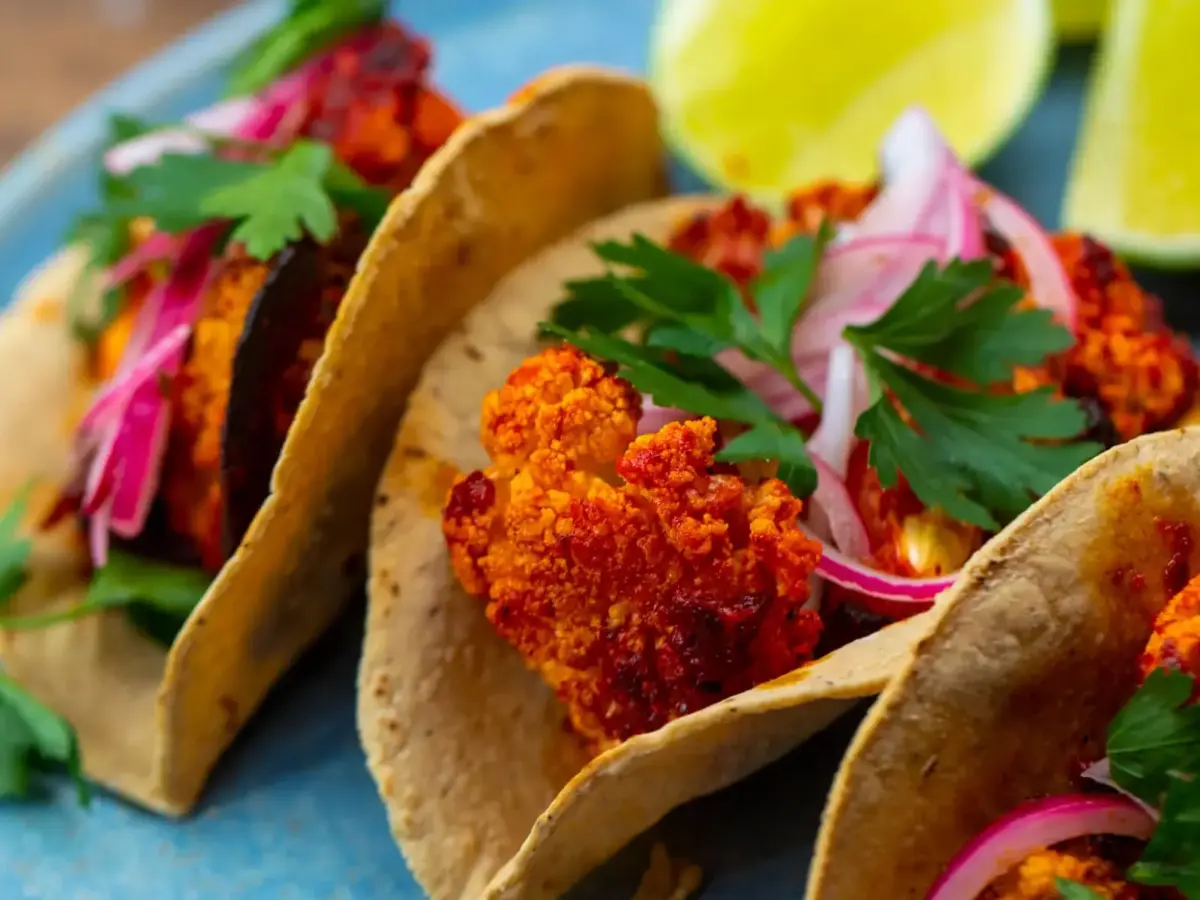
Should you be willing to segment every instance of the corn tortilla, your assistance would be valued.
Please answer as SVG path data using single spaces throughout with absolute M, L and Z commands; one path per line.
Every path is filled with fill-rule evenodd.
M 594 217 L 664 191 L 663 165 L 653 106 L 641 84 L 618 74 L 569 67 L 544 77 L 520 101 L 468 121 L 428 162 L 409 189 L 396 199 L 360 261 L 273 474 L 271 495 L 168 653 L 148 641 L 117 612 L 38 631 L 0 634 L 0 656 L 6 669 L 78 728 L 87 774 L 102 784 L 156 811 L 177 816 L 191 810 L 212 767 L 279 675 L 328 627 L 361 580 L 375 486 L 410 391 L 428 355 L 480 297 L 479 282 L 498 277 L 497 261 L 529 254 Z M 0 455 L 0 504 L 33 476 L 40 480 L 30 521 L 45 511 L 69 470 L 73 426 L 88 402 L 82 353 L 69 336 L 63 304 L 82 263 L 79 251 L 68 250 L 27 281 L 11 310 L 1 320 L 0 422 L 7 437 Z M 77 530 L 69 522 L 49 534 L 36 534 L 30 578 L 13 602 L 13 612 L 28 613 L 78 603 L 87 588 L 87 554 Z
M 1092 460 L 1046 495 L 976 555 L 939 607 L 940 617 L 913 657 L 878 700 L 851 744 L 830 796 L 806 895 L 812 900 L 860 900 L 884 885 L 895 900 L 920 900 L 957 851 L 995 819 L 1023 801 L 1071 790 L 1072 761 L 1102 757 L 1107 726 L 1137 684 L 1137 666 L 1155 615 L 1171 592 L 1161 582 L 1171 554 L 1156 533 L 1159 516 L 1200 530 L 1200 427 L 1139 437 Z M 1132 596 L 1112 580 L 1113 570 L 1125 562 L 1147 576 L 1147 589 Z M 1190 549 L 1190 572 L 1200 571 L 1200 548 Z
M 441 529 L 441 510 L 452 475 L 488 464 L 478 438 L 481 402 L 524 358 L 536 352 L 536 324 L 562 296 L 563 280 L 599 274 L 603 269 L 589 247 L 591 241 L 629 237 L 635 230 L 661 242 L 679 218 L 719 202 L 716 198 L 681 197 L 635 206 L 592 224 L 531 259 L 513 253 L 491 261 L 490 270 L 513 269 L 504 280 L 480 278 L 480 291 L 489 295 L 433 355 L 413 395 L 380 484 L 372 523 L 368 622 L 360 680 L 359 725 L 370 768 L 387 807 L 393 832 L 415 876 L 434 900 L 481 897 L 506 900 L 560 897 L 575 881 L 673 808 L 693 798 L 723 788 L 781 756 L 885 684 L 926 626 L 924 614 L 851 644 L 794 673 L 626 741 L 588 762 L 563 724 L 565 715 L 549 688 L 493 630 L 485 617 L 483 602 L 465 594 L 454 579 Z

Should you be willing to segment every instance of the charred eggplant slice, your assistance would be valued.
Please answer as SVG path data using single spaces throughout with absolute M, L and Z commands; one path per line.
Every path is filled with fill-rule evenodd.
M 306 392 L 307 386 L 358 260 L 366 246 L 367 236 L 352 223 L 346 223 L 336 239 L 324 246 L 307 239 L 286 248 L 273 261 L 271 271 L 251 303 L 233 360 L 227 410 L 222 435 L 221 460 L 224 503 L 223 542 L 227 556 L 238 546 L 269 492 L 271 476 L 293 419 Z

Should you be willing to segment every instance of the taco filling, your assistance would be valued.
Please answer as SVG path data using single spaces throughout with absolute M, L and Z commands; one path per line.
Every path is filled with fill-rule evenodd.
M 86 535 L 93 575 L 86 602 L 69 608 L 11 611 L 0 618 L 0 629 L 33 629 L 105 609 L 125 607 L 137 625 L 168 645 L 245 535 L 270 489 L 271 474 L 359 259 L 388 205 L 462 120 L 462 114 L 429 83 L 430 47 L 425 41 L 382 17 L 384 4 L 295 4 L 288 18 L 265 37 L 236 77 L 235 86 L 247 93 L 189 117 L 179 126 L 152 129 L 125 116 L 115 117 L 101 183 L 102 208 L 81 220 L 76 237 L 87 249 L 89 260 L 69 305 L 72 329 L 85 349 L 93 397 L 76 428 L 74 476 L 59 487 L 60 500 L 41 524 L 46 530 L 74 516 Z M 7 601 L 20 585 L 27 544 L 14 543 L 0 601 Z M 304 56 L 292 52 L 303 35 Z
M 457 576 L 468 592 L 487 600 L 486 615 L 499 634 L 519 649 L 567 704 L 572 728 L 596 751 L 790 671 L 811 657 L 822 630 L 818 612 L 805 608 L 820 547 L 798 528 L 802 505 L 777 478 L 749 484 L 734 471 L 714 471 L 716 423 L 710 418 L 668 424 L 656 433 L 637 436 L 642 400 L 633 387 L 572 347 L 562 347 L 528 360 L 485 400 L 481 433 L 493 466 L 464 477 L 454 485 L 444 512 L 444 529 Z
M 544 331 L 567 342 L 528 360 L 484 401 L 481 434 L 492 467 L 460 476 L 444 509 L 444 529 L 458 581 L 485 604 L 487 618 L 565 702 L 571 725 L 594 753 L 772 679 L 893 622 L 927 609 L 986 540 L 1103 447 L 1185 422 L 1195 408 L 1199 371 L 1189 343 L 1164 325 L 1158 300 L 1142 290 L 1110 251 L 1084 235 L 1045 235 L 1021 208 L 966 172 L 923 112 L 906 113 L 884 141 L 881 185 L 816 184 L 795 194 L 780 218 L 737 196 L 682 220 L 661 245 L 640 234 L 593 245 L 607 273 L 569 282 Z
M 1200 719 L 1195 702 L 1200 693 L 1200 579 L 1197 575 L 1160 611 L 1139 662 L 1140 685 L 1108 726 L 1104 759 L 1073 761 L 1071 774 L 1076 792 L 1029 802 L 992 824 L 953 859 L 927 896 L 932 900 L 1096 900 L 1172 900 L 1197 896 L 1200 875 L 1196 854 L 1200 801 L 1195 782 L 1198 771 L 1196 747 L 1200 747 Z M 1136 577 L 1129 585 L 1137 591 Z
M 247 484 L 246 469 L 266 463 L 265 475 L 284 440 L 357 261 L 390 196 L 405 187 L 425 159 L 447 138 L 462 117 L 424 81 L 430 58 L 428 46 L 392 22 L 369 25 L 263 90 L 191 155 L 171 153 L 165 135 L 151 135 L 109 151 L 109 167 L 121 170 L 127 158 L 156 138 L 167 151 L 112 178 L 109 228 L 128 229 L 129 252 L 110 266 L 103 276 L 121 282 L 105 300 L 111 314 L 91 327 L 96 398 L 78 429 L 79 479 L 66 496 L 75 500 L 88 529 L 93 564 L 102 569 L 113 547 L 217 571 L 240 540 L 269 486 L 262 476 Z M 166 210 L 158 193 L 217 172 L 195 211 Z M 205 209 L 246 209 L 243 218 L 205 215 Z M 179 230 L 165 216 L 198 219 Z M 286 194 L 305 192 L 290 213 Z

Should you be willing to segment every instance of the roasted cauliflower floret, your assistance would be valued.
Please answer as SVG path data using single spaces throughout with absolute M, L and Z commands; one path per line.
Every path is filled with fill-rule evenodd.
M 1200 576 L 1196 576 L 1168 602 L 1156 619 L 1153 631 L 1141 659 L 1141 670 L 1144 677 L 1157 668 L 1166 668 L 1181 671 L 1194 677 L 1200 677 Z
M 773 221 L 769 213 L 739 195 L 732 196 L 717 208 L 697 213 L 678 223 L 668 240 L 668 248 L 723 274 L 742 287 L 748 286 L 762 271 L 765 252 L 784 243 L 797 233 L 814 233 L 825 218 L 834 223 L 851 221 L 857 218 L 878 193 L 875 185 L 858 185 L 822 180 L 796 192 L 788 198 L 786 215 Z
M 1042 850 L 1029 856 L 995 884 L 985 896 L 986 900 L 1060 900 L 1062 895 L 1057 886 L 1057 879 L 1061 878 L 1084 885 L 1105 900 L 1136 900 L 1143 896 L 1136 886 L 1125 881 L 1120 867 L 1090 852 L 1086 842 L 1076 842 L 1081 846 Z
M 1059 376 L 1068 395 L 1097 398 L 1123 440 L 1173 425 L 1194 403 L 1200 381 L 1195 357 L 1186 338 L 1170 330 L 1163 322 L 1160 302 L 1138 285 L 1125 265 L 1107 248 L 1086 236 L 1064 234 L 1054 237 L 1054 245 L 1078 298 L 1077 343 L 1067 354 Z
M 577 351 L 565 346 L 526 361 L 485 401 L 481 433 L 494 465 L 458 478 L 444 510 L 444 531 L 457 577 L 468 592 L 487 601 L 486 614 L 498 633 L 516 647 L 566 704 L 571 725 L 595 752 L 797 668 L 811 657 L 822 627 L 818 614 L 804 608 L 820 550 L 796 525 L 802 506 L 777 479 L 750 485 L 734 474 L 713 474 L 716 425 L 711 419 L 669 424 L 657 433 L 635 438 L 641 399 L 631 386 Z

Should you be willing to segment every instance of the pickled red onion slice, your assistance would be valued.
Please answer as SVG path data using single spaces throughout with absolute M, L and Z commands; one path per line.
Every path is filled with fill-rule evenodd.
M 855 560 L 865 559 L 870 553 L 869 538 L 864 524 L 843 481 L 821 457 L 810 451 L 818 476 L 817 486 L 809 501 L 809 528 L 814 531 L 826 547 L 832 542 L 840 554 Z
M 933 578 L 913 578 L 895 575 L 872 568 L 825 544 L 816 572 L 827 580 L 853 591 L 897 605 L 893 608 L 905 615 L 914 614 L 930 607 L 938 595 L 953 585 L 957 573 Z M 815 539 L 820 539 L 811 530 L 802 524 L 803 528 Z
M 93 420 L 106 420 L 87 476 L 81 511 L 101 520 L 90 524 L 90 546 L 94 565 L 102 566 L 107 557 L 107 535 L 110 530 L 125 537 L 135 537 L 143 527 L 159 482 L 170 415 L 170 398 L 159 383 L 160 375 L 172 376 L 182 362 L 185 346 L 179 339 L 179 328 L 189 329 L 198 311 L 212 266 L 212 253 L 224 229 L 219 226 L 206 226 L 189 234 L 184 240 L 178 258 L 169 278 L 148 298 L 139 314 L 140 320 L 120 364 L 118 377 L 135 372 L 143 355 L 159 354 L 163 361 L 157 368 L 142 367 L 148 379 L 134 387 L 131 379 L 124 388 L 127 399 L 116 412 L 92 415 Z M 166 351 L 159 345 L 164 341 L 175 341 L 179 346 L 169 344 Z M 108 529 L 100 527 L 111 516 Z
M 938 258 L 942 245 L 936 237 L 915 234 L 906 236 L 892 235 L 856 238 L 832 248 L 821 262 L 813 295 L 797 326 L 792 345 L 792 354 L 798 364 L 806 364 L 817 358 L 824 358 L 841 338 L 844 327 L 869 323 L 880 317 L 912 283 L 928 261 Z
M 167 128 L 151 132 L 114 146 L 104 155 L 104 166 L 111 174 L 124 175 L 142 166 L 150 165 L 166 154 L 193 154 L 203 152 L 209 144 L 204 135 L 233 136 L 240 124 L 258 108 L 260 102 L 253 98 L 234 98 L 214 105 L 184 117 L 187 128 Z
M 858 377 L 859 364 L 852 348 L 840 339 L 829 353 L 821 419 L 819 425 L 807 443 L 810 453 L 823 460 L 839 480 L 844 478 L 854 439 L 854 426 L 860 414 L 866 407 L 868 400 L 863 380 Z
M 1033 853 L 1072 839 L 1089 835 L 1114 835 L 1147 840 L 1154 829 L 1154 821 L 1145 810 L 1124 796 L 1066 795 L 1032 802 L 1019 807 L 995 822 L 966 846 L 949 864 L 928 894 L 926 900 L 975 900 L 992 882 Z
M 171 259 L 178 253 L 179 241 L 178 236 L 163 232 L 154 232 L 108 269 L 106 276 L 106 285 L 111 288 L 119 286 L 143 271 L 152 263 Z
M 119 373 L 105 385 L 93 400 L 91 405 L 78 426 L 81 432 L 89 432 L 101 425 L 112 415 L 124 407 L 136 389 L 146 382 L 156 378 L 158 374 L 185 345 L 190 334 L 190 324 L 181 324 L 166 335 L 134 363 L 127 371 Z
M 1009 244 L 1022 261 L 1029 276 L 1031 296 L 1038 305 L 1051 311 L 1073 333 L 1076 326 L 1078 299 L 1048 235 L 1035 219 L 1015 202 L 990 186 L 973 179 L 975 199 L 987 221 Z

